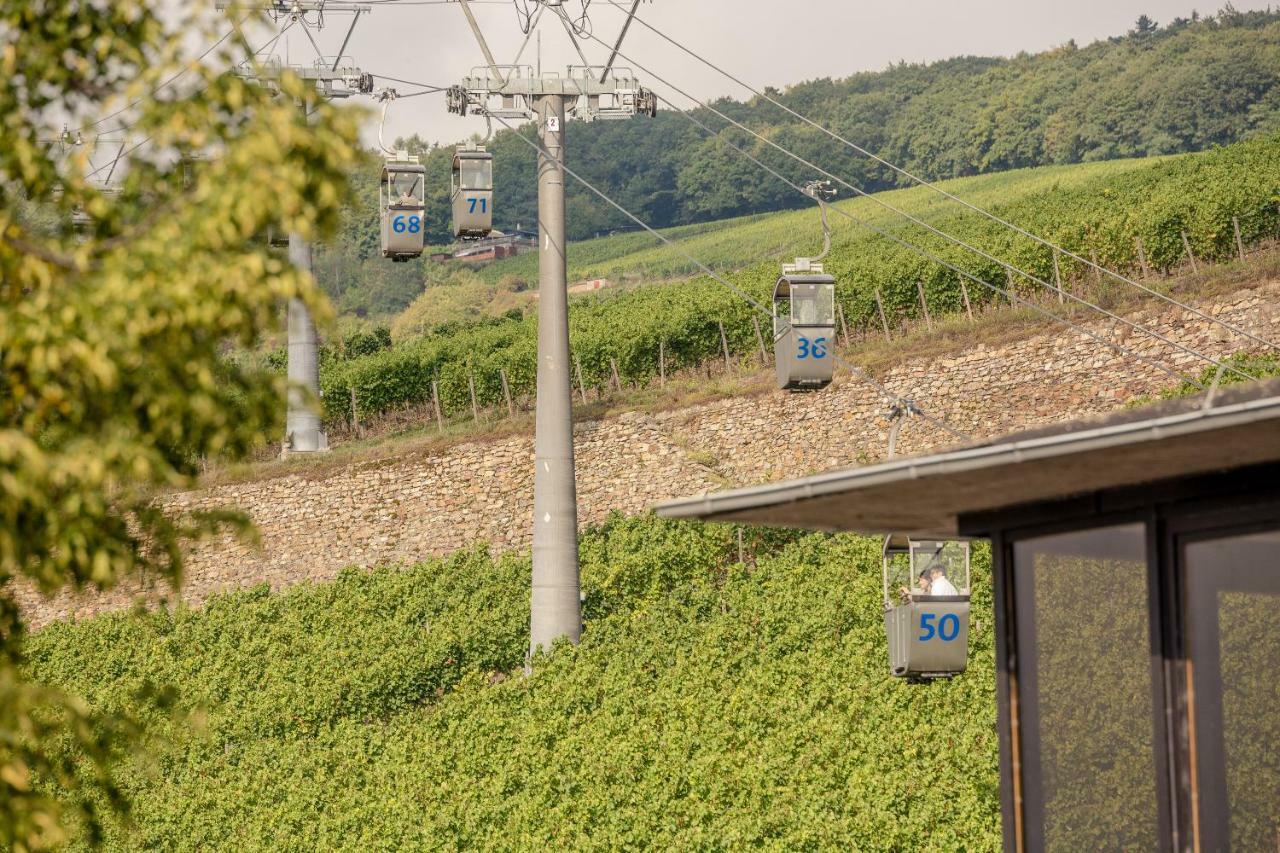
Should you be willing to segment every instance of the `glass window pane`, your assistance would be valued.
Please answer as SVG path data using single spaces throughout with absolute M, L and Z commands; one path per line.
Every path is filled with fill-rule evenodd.
M 1154 849 L 1158 847 L 1158 808 L 1155 765 L 1154 706 L 1151 687 L 1148 585 L 1144 525 L 1134 524 L 1024 540 L 1015 545 L 1015 582 L 1017 593 L 1019 699 L 1023 704 L 1022 745 L 1031 847 L 1049 850 Z M 1036 808 L 1042 808 L 1043 821 L 1036 821 Z
M 1275 850 L 1280 844 L 1280 700 L 1280 531 L 1192 543 L 1186 547 L 1188 637 L 1194 683 L 1195 747 L 1203 846 L 1237 850 Z

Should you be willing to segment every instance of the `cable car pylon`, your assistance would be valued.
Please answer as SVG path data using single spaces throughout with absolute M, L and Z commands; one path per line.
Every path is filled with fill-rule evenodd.
M 459 1 L 486 63 L 447 92 L 447 107 L 453 113 L 505 120 L 535 121 L 538 134 L 539 304 L 530 637 L 529 656 L 565 637 L 576 644 L 582 629 L 577 532 L 578 521 L 573 434 L 565 233 L 566 123 L 570 117 L 588 121 L 656 114 L 657 98 L 641 86 L 629 70 L 613 66 L 570 66 L 565 75 L 548 74 L 525 65 L 498 65 L 467 0 Z M 461 218 L 455 213 L 455 233 L 463 238 L 468 217 L 473 215 L 462 174 L 464 161 L 458 157 L 459 195 L 466 207 Z M 539 21 L 544 11 L 567 21 L 561 2 L 540 0 Z
M 338 57 L 320 56 L 317 48 L 317 60 L 310 66 L 285 66 L 278 62 L 258 63 L 249 61 L 236 70 L 238 75 L 270 89 L 278 89 L 278 80 L 286 71 L 314 84 L 324 98 L 337 99 L 373 92 L 373 79 L 340 54 L 349 42 L 361 14 L 372 10 L 372 5 L 318 0 L 259 0 L 252 2 L 217 0 L 215 7 L 219 10 L 233 9 L 237 12 L 263 11 L 277 21 L 287 18 L 305 27 L 323 28 L 325 13 L 354 13 Z M 286 404 L 286 431 L 281 456 L 328 451 L 329 447 L 321 416 L 314 405 L 320 396 L 319 369 L 319 336 L 309 308 L 301 299 L 289 300 L 287 322 L 289 387 Z M 288 235 L 288 256 L 292 264 L 309 275 L 313 274 L 313 246 L 297 232 Z M 316 20 L 309 24 L 304 17 L 309 13 L 316 13 Z

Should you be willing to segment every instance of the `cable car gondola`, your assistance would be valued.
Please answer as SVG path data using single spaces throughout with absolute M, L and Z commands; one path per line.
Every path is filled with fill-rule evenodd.
M 938 539 L 915 539 L 903 534 L 890 534 L 884 539 L 882 578 L 883 605 L 891 675 L 915 682 L 954 677 L 967 669 L 970 600 L 970 545 L 965 541 Z M 895 401 L 889 413 L 890 424 L 888 458 L 896 457 L 898 435 L 905 421 L 920 412 L 910 400 Z
M 466 241 L 483 239 L 491 234 L 493 213 L 493 154 L 478 145 L 463 145 L 456 149 L 452 170 L 452 202 L 453 234 L 456 239 Z
M 824 273 L 822 265 L 806 259 L 797 259 L 794 264 L 785 265 L 775 287 L 773 304 L 775 361 L 778 388 L 795 392 L 820 390 L 830 384 L 834 372 L 835 308 L 835 278 Z
M 915 681 L 949 678 L 963 673 L 967 667 L 970 600 L 970 544 L 962 541 L 913 539 L 901 534 L 886 536 L 883 548 L 883 580 L 884 612 L 891 675 Z
M 422 256 L 424 246 L 425 168 L 417 159 L 401 152 L 394 158 L 390 158 L 385 162 L 380 178 L 381 247 L 383 256 L 399 263 Z

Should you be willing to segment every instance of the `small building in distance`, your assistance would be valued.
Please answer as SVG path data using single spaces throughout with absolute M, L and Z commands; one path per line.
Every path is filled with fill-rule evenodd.
M 657 509 L 661 516 L 827 530 L 991 540 L 992 544 L 1000 773 L 1004 846 L 1015 851 L 1122 849 L 1201 850 L 1275 850 L 1280 843 L 1280 444 L 1280 382 L 1271 381 L 1002 438 L 961 449 L 667 503 Z
M 533 251 L 537 248 L 536 235 L 520 231 L 505 233 L 494 230 L 487 239 L 459 244 L 451 256 L 451 260 L 474 264 L 481 264 Z

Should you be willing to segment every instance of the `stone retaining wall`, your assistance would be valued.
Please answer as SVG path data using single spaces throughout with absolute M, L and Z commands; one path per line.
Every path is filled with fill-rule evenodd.
M 291 475 L 166 498 L 173 509 L 234 505 L 249 512 L 262 536 L 260 549 L 225 538 L 192 546 L 182 599 L 197 604 L 216 591 L 265 583 L 276 589 L 306 580 L 326 580 L 346 566 L 412 561 L 486 541 L 496 551 L 528 548 L 532 495 L 532 437 L 458 444 L 435 454 L 402 460 L 355 463 L 317 480 Z M 613 510 L 636 514 L 667 498 L 815 472 L 879 458 L 886 452 L 885 397 L 870 386 L 847 375 L 821 394 L 770 394 L 726 399 L 658 415 L 636 414 L 580 425 L 575 433 L 581 518 L 583 524 L 599 522 Z M 1037 335 L 1004 347 L 977 346 L 961 354 L 933 359 L 908 359 L 879 378 L 883 385 L 964 432 L 981 437 L 1086 414 L 1108 412 L 1135 396 L 1168 388 L 1175 380 L 1153 365 L 1115 353 L 1078 332 L 1062 331 Z M 1280 338 L 1280 282 L 1269 282 L 1195 307 L 1273 340 Z M 1239 351 L 1245 343 L 1189 312 L 1170 308 L 1134 313 L 1131 318 L 1188 347 L 1217 356 Z M 18 592 L 32 624 L 126 607 L 139 597 L 160 598 L 168 591 L 131 584 L 104 595 L 43 599 L 27 588 Z M 1109 320 L 1088 325 L 1091 332 L 1192 376 L 1204 366 L 1191 356 Z M 910 454 L 953 442 L 947 434 L 917 419 L 902 430 L 901 453 Z

